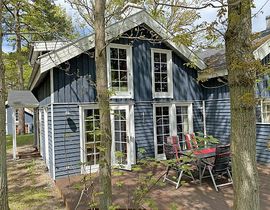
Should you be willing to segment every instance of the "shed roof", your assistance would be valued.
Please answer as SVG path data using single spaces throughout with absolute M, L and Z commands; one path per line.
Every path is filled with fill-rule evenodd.
M 27 90 L 10 90 L 8 93 L 8 105 L 14 108 L 34 108 L 39 106 L 39 102 L 38 101 L 35 97 L 31 91 Z

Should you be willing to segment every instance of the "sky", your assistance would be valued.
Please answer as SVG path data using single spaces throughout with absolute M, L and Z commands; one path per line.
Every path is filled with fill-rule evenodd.
M 256 14 L 253 18 L 253 32 L 258 32 L 266 29 L 266 22 L 265 20 L 266 16 L 270 16 L 270 0 L 254 0 L 256 6 L 257 7 L 252 10 L 252 15 Z M 212 21 L 215 19 L 217 11 L 216 9 L 208 8 L 206 9 L 200 10 L 201 16 L 201 21 Z M 66 9 L 67 13 L 72 17 L 73 17 L 77 14 L 76 13 L 65 0 L 55 0 L 55 3 L 62 6 L 62 7 Z M 8 52 L 12 50 L 7 44 L 5 41 L 3 47 L 4 52 Z

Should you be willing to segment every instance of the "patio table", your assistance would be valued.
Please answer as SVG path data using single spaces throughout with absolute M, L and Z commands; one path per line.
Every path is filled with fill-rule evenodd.
M 199 180 L 201 185 L 202 179 L 201 163 L 202 159 L 204 159 L 214 157 L 215 157 L 216 153 L 216 147 L 212 147 L 208 148 L 204 148 L 193 150 L 180 151 L 180 156 L 181 154 L 184 155 L 188 155 L 186 154 L 192 152 L 192 155 L 195 156 L 198 161 L 197 166 L 198 164 L 199 172 Z

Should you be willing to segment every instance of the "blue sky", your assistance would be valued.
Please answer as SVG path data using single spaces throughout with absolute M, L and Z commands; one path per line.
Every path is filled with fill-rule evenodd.
M 270 15 L 270 0 L 254 0 L 256 7 L 252 12 L 254 16 L 255 13 L 257 15 L 253 17 L 253 31 L 256 32 L 260 31 L 265 30 L 266 26 L 266 24 L 265 17 Z M 201 21 L 211 21 L 215 19 L 216 15 L 216 9 L 207 8 L 207 9 L 202 10 L 200 11 L 202 19 Z M 65 0 L 56 0 L 56 3 L 60 5 L 64 8 L 66 9 L 67 13 L 73 17 L 76 14 Z M 8 43 L 4 42 L 3 49 L 6 53 L 12 50 L 7 44 Z

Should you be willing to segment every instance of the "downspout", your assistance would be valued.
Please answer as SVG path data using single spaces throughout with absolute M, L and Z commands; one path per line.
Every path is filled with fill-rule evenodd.
M 203 122 L 203 129 L 204 137 L 208 136 L 207 135 L 206 126 L 206 113 L 205 104 L 205 100 L 203 100 L 202 103 L 202 108 Z

